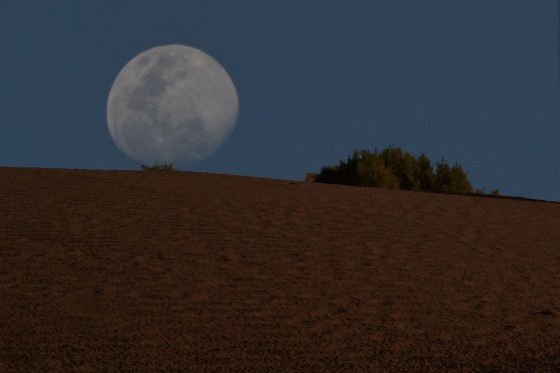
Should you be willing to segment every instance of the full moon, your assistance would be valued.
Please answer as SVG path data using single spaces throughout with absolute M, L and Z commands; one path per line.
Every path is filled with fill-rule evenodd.
M 165 45 L 146 50 L 130 60 L 118 74 L 109 93 L 107 108 L 107 119 L 110 135 L 119 149 L 132 159 L 143 162 L 173 162 L 184 165 L 205 159 L 211 155 L 229 138 L 236 124 L 238 113 L 238 99 L 235 87 L 230 77 L 221 65 L 206 53 L 191 47 L 180 45 Z

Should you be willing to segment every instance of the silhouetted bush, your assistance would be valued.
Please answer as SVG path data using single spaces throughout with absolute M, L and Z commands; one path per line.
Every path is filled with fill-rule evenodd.
M 174 162 L 168 163 L 161 163 L 157 161 L 156 161 L 152 164 L 140 164 L 141 169 L 145 171 L 176 171 L 175 167 L 174 166 Z
M 316 175 L 313 181 L 316 182 L 325 183 L 338 184 L 342 184 L 340 177 L 340 168 L 337 166 L 326 166 L 328 167 L 323 167 L 320 173 Z
M 481 188 L 483 189 L 476 189 L 474 194 L 487 195 L 495 197 L 499 197 L 500 196 L 499 189 L 496 189 L 491 192 L 492 193 L 486 194 L 485 192 L 485 188 Z
M 320 173 L 314 178 L 316 182 L 398 189 L 422 190 L 453 193 L 472 193 L 473 189 L 468 179 L 467 174 L 457 162 L 451 168 L 443 159 L 436 164 L 436 168 L 434 171 L 431 160 L 423 153 L 417 158 L 399 148 L 388 147 L 380 152 L 376 149 L 373 153 L 367 150 L 355 151 L 348 158 L 346 162 L 340 161 L 339 166 L 323 167 Z

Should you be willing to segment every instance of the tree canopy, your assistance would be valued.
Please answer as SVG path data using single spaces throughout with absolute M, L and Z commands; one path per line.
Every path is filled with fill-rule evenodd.
M 449 166 L 443 158 L 433 166 L 432 161 L 423 153 L 417 158 L 407 152 L 403 152 L 400 148 L 389 147 L 379 152 L 376 148 L 373 153 L 367 150 L 355 151 L 348 157 L 347 161 L 340 161 L 339 166 L 324 167 L 316 177 L 315 182 L 398 189 L 420 190 L 455 193 L 472 193 L 473 189 L 466 173 L 458 163 Z

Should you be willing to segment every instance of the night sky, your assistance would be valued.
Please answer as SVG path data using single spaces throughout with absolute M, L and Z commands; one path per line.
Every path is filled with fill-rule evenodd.
M 303 180 L 307 172 L 319 172 L 322 166 L 339 164 L 355 149 L 380 149 L 393 145 L 417 156 L 425 152 L 434 162 L 443 157 L 450 163 L 461 163 L 475 188 L 498 189 L 501 194 L 560 201 L 560 130 L 558 110 L 558 49 L 557 2 L 553 0 L 404 0 L 170 1 L 70 1 L 43 1 L 7 0 L 0 5 L 0 49 L 0 166 L 139 170 L 138 164 L 119 151 L 109 135 L 106 116 L 107 96 L 118 73 L 130 59 L 149 48 L 169 44 L 183 44 L 200 49 L 220 62 L 236 85 L 240 105 L 237 126 L 231 137 L 213 156 L 184 170 L 298 180 Z

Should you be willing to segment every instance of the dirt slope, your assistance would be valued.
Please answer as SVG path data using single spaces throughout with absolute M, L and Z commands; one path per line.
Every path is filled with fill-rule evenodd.
M 0 371 L 223 371 L 265 372 L 272 371 L 470 371 L 496 369 L 511 371 L 558 371 L 560 367 L 560 204 L 540 202 L 351 187 L 210 174 L 0 168 Z

